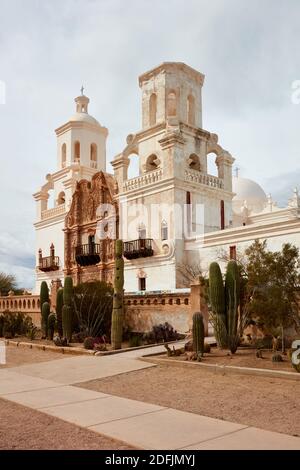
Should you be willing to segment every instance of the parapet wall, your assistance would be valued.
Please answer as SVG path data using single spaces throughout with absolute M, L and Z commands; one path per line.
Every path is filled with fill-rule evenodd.
M 33 322 L 36 326 L 40 326 L 40 320 L 41 316 L 40 311 L 40 304 L 39 295 L 32 295 L 28 294 L 26 295 L 0 296 L 0 313 L 3 313 L 4 311 L 8 311 L 12 313 L 18 312 L 23 313 L 30 316 Z

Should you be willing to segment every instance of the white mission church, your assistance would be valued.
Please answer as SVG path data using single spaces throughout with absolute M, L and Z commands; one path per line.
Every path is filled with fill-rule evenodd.
M 128 135 L 125 147 L 111 162 L 115 174 L 106 173 L 106 141 L 109 131 L 88 113 L 89 100 L 83 93 L 75 99 L 76 112 L 67 122 L 56 129 L 57 143 L 57 171 L 46 176 L 46 181 L 34 195 L 36 203 L 36 278 L 35 293 L 39 292 L 41 282 L 45 280 L 50 286 L 52 281 L 63 280 L 66 275 L 72 275 L 75 283 L 95 279 L 112 281 L 114 261 L 114 247 L 109 229 L 106 236 L 99 238 L 98 224 L 107 229 L 110 225 L 113 215 L 107 207 L 114 207 L 119 235 L 124 240 L 125 256 L 125 291 L 129 293 L 141 291 L 175 291 L 184 287 L 179 267 L 199 263 L 204 271 L 221 250 L 233 258 L 256 239 L 267 239 L 269 249 L 279 249 L 283 242 L 290 242 L 300 247 L 300 200 L 295 189 L 286 208 L 279 208 L 256 182 L 231 173 L 234 159 L 228 151 L 222 148 L 217 135 L 202 128 L 202 90 L 204 75 L 182 63 L 166 62 L 138 77 L 142 98 L 142 129 Z M 132 154 L 139 160 L 139 177 L 128 178 L 128 168 Z M 211 175 L 208 171 L 208 159 L 214 159 L 217 174 Z M 48 207 L 49 193 L 53 194 L 54 206 Z M 133 216 L 136 207 L 144 208 L 137 216 Z

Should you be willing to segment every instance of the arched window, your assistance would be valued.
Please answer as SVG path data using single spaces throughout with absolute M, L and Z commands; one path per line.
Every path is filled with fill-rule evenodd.
M 59 193 L 57 200 L 57 205 L 65 204 L 65 194 L 63 191 Z
M 200 161 L 198 156 L 195 154 L 191 154 L 188 159 L 188 164 L 190 168 L 195 170 L 200 171 L 201 169 Z
M 80 142 L 78 141 L 77 140 L 74 144 L 74 161 L 76 162 L 80 162 Z
M 162 240 L 167 240 L 168 238 L 168 225 L 166 221 L 164 219 L 161 224 L 161 240 L 164 241 Z
M 193 127 L 195 124 L 195 100 L 193 95 L 189 95 L 187 99 L 187 116 L 188 124 L 192 125 Z
M 97 168 L 97 145 L 94 143 L 92 143 L 90 149 L 90 164 L 91 168 Z
M 168 94 L 167 101 L 167 116 L 176 116 L 177 112 L 177 101 L 176 94 L 174 91 L 170 91 Z
M 149 104 L 149 122 L 150 126 L 152 126 L 156 124 L 157 106 L 157 97 L 155 93 L 152 93 L 150 97 Z
M 146 171 L 155 171 L 159 166 L 160 162 L 156 155 L 154 153 L 147 158 L 146 165 Z
M 61 148 L 61 160 L 62 168 L 65 168 L 66 166 L 66 144 L 64 143 Z

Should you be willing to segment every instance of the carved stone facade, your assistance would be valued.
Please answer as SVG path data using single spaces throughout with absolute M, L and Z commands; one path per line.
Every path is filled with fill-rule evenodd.
M 75 191 L 73 195 L 70 210 L 65 220 L 65 247 L 64 251 L 65 255 L 65 275 L 71 275 L 75 284 L 95 280 L 102 280 L 112 284 L 114 265 L 114 241 L 109 236 L 99 239 L 97 229 L 100 223 L 104 231 L 108 230 L 109 225 L 112 220 L 118 220 L 118 207 L 115 196 L 116 189 L 114 178 L 108 174 L 101 171 L 93 176 L 91 181 L 83 180 L 77 182 Z M 82 265 L 76 261 L 76 254 L 81 247 L 87 247 L 88 251 L 85 251 L 85 256 L 89 255 L 89 247 L 96 247 L 99 254 L 100 261 L 89 265 Z

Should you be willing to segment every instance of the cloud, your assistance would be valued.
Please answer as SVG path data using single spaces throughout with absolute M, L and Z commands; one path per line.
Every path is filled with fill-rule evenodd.
M 271 0 L 244 2 L 237 0 L 170 0 L 166 3 L 159 0 L 71 0 L 44 2 L 32 0 L 1 0 L 0 56 L 1 60 L 0 79 L 6 82 L 6 105 L 0 105 L 0 191 L 4 202 L 0 206 L 1 233 L 0 246 L 0 265 L 15 270 L 21 283 L 26 278 L 21 259 L 24 246 L 24 264 L 30 255 L 34 255 L 34 232 L 32 226 L 35 208 L 31 194 L 43 183 L 45 174 L 56 169 L 56 143 L 54 129 L 65 122 L 74 111 L 74 99 L 83 83 L 91 100 L 90 111 L 109 131 L 107 151 L 109 161 L 124 148 L 126 135 L 141 129 L 141 111 L 140 92 L 137 80 L 138 75 L 164 61 L 183 61 L 206 74 L 203 92 L 203 120 L 205 129 L 219 134 L 220 143 L 232 153 L 243 170 L 243 175 L 263 183 L 267 181 L 268 191 L 276 194 L 283 167 L 286 174 L 296 175 L 285 180 L 295 185 L 298 175 L 299 127 L 300 107 L 291 103 L 292 82 L 300 78 L 300 57 L 298 53 L 300 3 L 296 0 L 277 2 Z M 4 230 L 12 240 L 11 246 L 3 235 Z

